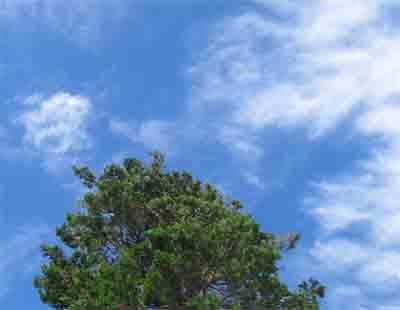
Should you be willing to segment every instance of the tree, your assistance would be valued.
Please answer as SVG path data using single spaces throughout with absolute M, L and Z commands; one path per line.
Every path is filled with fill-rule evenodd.
M 299 237 L 293 234 L 284 242 L 272 234 L 263 232 L 251 216 L 244 213 L 239 201 L 226 199 L 212 185 L 195 180 L 189 173 L 165 170 L 163 154 L 154 151 L 151 163 L 147 164 L 131 158 L 125 160 L 122 165 L 113 164 L 106 166 L 102 175 L 97 177 L 86 167 L 73 167 L 75 173 L 89 190 L 78 203 L 79 212 L 67 214 L 65 223 L 55 230 L 63 245 L 42 245 L 42 251 L 47 260 L 34 282 L 43 302 L 57 309 L 113 309 L 117 310 L 146 309 L 302 309 L 316 310 L 325 288 L 313 279 L 299 285 L 295 291 L 291 291 L 279 278 L 277 265 L 283 251 L 292 247 Z

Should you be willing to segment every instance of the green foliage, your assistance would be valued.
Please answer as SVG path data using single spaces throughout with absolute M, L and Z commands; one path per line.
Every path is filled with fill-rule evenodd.
M 271 234 L 263 232 L 252 217 L 241 212 L 241 204 L 238 200 L 228 201 L 212 185 L 199 182 L 186 172 L 167 171 L 163 166 L 165 158 L 155 151 L 151 164 L 146 165 L 135 159 L 126 159 L 121 166 L 113 164 L 106 167 L 102 175 L 98 178 L 87 168 L 74 168 L 75 173 L 89 189 L 80 202 L 78 212 L 67 214 L 65 223 L 57 229 L 57 235 L 63 243 L 64 247 L 46 245 L 42 247 L 42 251 L 49 261 L 42 266 L 42 274 L 35 278 L 35 284 L 43 302 L 57 309 L 113 309 L 117 310 L 140 309 L 210 309 L 300 309 L 316 310 L 324 289 L 317 281 L 311 280 L 302 284 L 293 292 L 279 279 L 277 263 L 281 257 L 282 249 L 292 248 L 299 235 L 293 235 L 284 242 Z

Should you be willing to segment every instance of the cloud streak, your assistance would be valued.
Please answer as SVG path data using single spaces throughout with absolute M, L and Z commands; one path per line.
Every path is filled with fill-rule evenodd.
M 13 236 L 9 239 L 0 243 L 0 300 L 4 298 L 8 292 L 12 289 L 13 282 L 28 272 L 29 272 L 32 262 L 38 258 L 39 258 L 39 254 L 38 249 L 40 245 L 49 235 L 51 231 L 47 225 L 39 223 L 24 225 L 18 228 Z
M 84 1 L 76 0 L 65 1 L 55 0 L 0 0 L 0 26 L 8 25 L 24 27 L 24 22 L 28 22 L 28 26 L 32 29 L 32 25 L 43 25 L 50 29 L 85 48 L 92 48 L 94 43 L 100 39 L 103 32 L 107 29 L 105 25 L 110 25 L 123 19 L 125 15 L 125 10 L 130 1 L 118 0 L 109 1 L 101 0 L 88 0 Z
M 135 123 L 129 123 L 121 120 L 111 119 L 109 125 L 111 132 L 129 139 L 133 143 L 139 144 L 145 146 L 149 150 L 157 149 L 165 153 L 165 152 L 172 153 L 174 150 L 174 145 L 173 140 L 177 138 L 176 128 L 173 123 L 160 120 L 153 120 L 145 121 L 138 125 Z
M 335 290 L 344 292 L 346 287 L 360 287 L 350 292 L 371 305 L 377 300 L 370 296 L 383 296 L 389 291 L 398 289 L 400 277 L 396 272 L 400 253 L 399 229 L 400 225 L 399 189 L 400 181 L 400 141 L 398 125 L 400 114 L 400 63 L 398 57 L 400 50 L 400 34 L 394 20 L 386 14 L 400 8 L 394 1 L 359 0 L 283 1 L 257 0 L 255 10 L 236 16 L 227 18 L 215 28 L 206 51 L 191 68 L 193 108 L 204 113 L 213 113 L 218 119 L 221 134 L 229 127 L 243 134 L 220 142 L 232 145 L 253 140 L 255 149 L 262 148 L 258 140 L 268 128 L 285 128 L 306 130 L 310 143 L 316 139 L 324 139 L 346 121 L 353 135 L 369 139 L 370 143 L 369 157 L 355 164 L 353 170 L 338 172 L 338 176 L 313 184 L 313 193 L 305 197 L 305 205 L 320 227 L 321 236 L 308 254 L 323 267 L 328 260 L 335 268 L 335 276 L 340 275 L 341 283 Z M 339 301 L 331 300 L 332 310 Z M 391 300 L 386 298 L 386 307 L 390 306 Z M 337 253 L 346 253 L 347 258 Z

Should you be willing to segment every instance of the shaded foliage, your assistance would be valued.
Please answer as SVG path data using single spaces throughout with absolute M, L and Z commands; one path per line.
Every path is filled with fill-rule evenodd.
M 317 281 L 311 279 L 292 291 L 279 279 L 277 265 L 283 250 L 292 248 L 299 237 L 293 234 L 284 242 L 272 234 L 263 232 L 252 217 L 241 212 L 241 203 L 236 200 L 227 200 L 212 185 L 195 180 L 189 173 L 165 170 L 163 155 L 155 151 L 152 155 L 152 162 L 146 165 L 135 159 L 126 159 L 122 165 L 110 164 L 98 178 L 87 168 L 73 168 L 75 173 L 89 189 L 79 203 L 79 212 L 67 214 L 65 223 L 57 229 L 57 235 L 65 246 L 45 245 L 41 250 L 48 260 L 42 267 L 41 275 L 35 277 L 35 284 L 43 302 L 57 309 L 114 309 L 118 310 L 139 309 L 301 309 L 316 310 L 324 289 Z

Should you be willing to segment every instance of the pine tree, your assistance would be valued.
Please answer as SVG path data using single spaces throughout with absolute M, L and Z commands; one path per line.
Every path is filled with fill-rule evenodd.
M 86 167 L 73 167 L 75 173 L 88 189 L 79 203 L 79 211 L 67 214 L 65 223 L 57 229 L 57 235 L 64 245 L 43 245 L 42 251 L 47 260 L 40 275 L 35 278 L 35 285 L 43 302 L 57 309 L 79 310 L 86 309 L 134 310 L 145 309 L 255 309 L 319 309 L 318 302 L 324 294 L 324 287 L 317 281 L 312 279 L 299 285 L 293 292 L 279 278 L 277 264 L 284 250 L 292 249 L 299 235 L 292 235 L 284 242 L 272 234 L 260 231 L 260 227 L 250 215 L 243 213 L 240 201 L 227 199 L 212 185 L 195 180 L 190 173 L 166 170 L 162 153 L 154 152 L 151 163 L 147 165 L 136 159 L 126 159 L 122 165 L 109 164 L 99 178 Z

